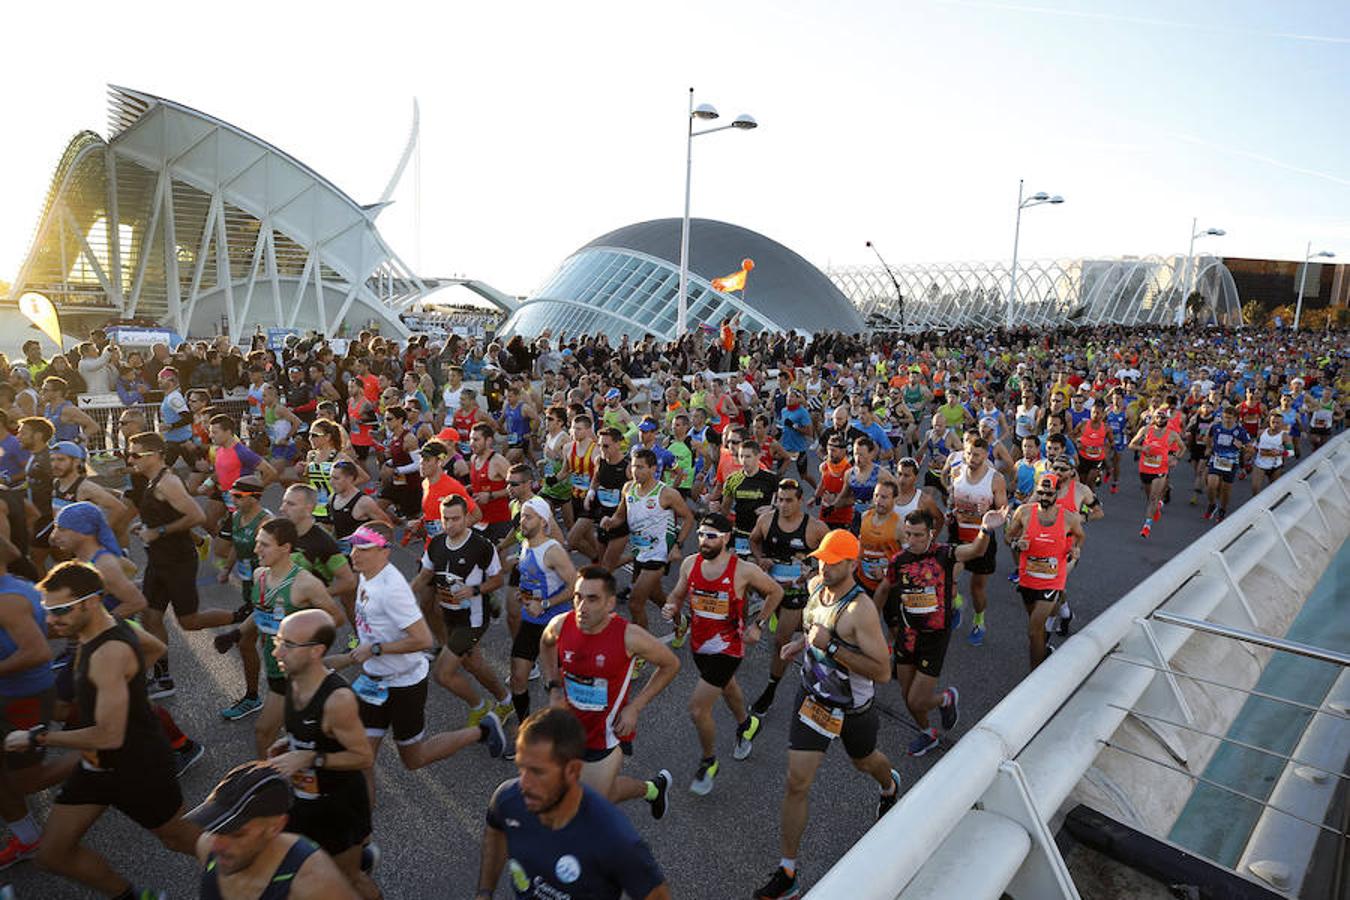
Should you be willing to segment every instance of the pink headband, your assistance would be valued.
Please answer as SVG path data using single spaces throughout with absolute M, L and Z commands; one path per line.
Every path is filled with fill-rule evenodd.
M 365 545 L 374 546 L 380 548 L 389 548 L 390 544 L 382 535 L 370 528 L 362 526 L 353 533 L 350 538 L 353 545 Z

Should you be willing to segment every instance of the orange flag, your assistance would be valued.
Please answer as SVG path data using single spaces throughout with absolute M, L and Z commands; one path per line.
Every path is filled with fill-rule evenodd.
M 741 269 L 735 273 L 719 278 L 714 278 L 711 283 L 715 289 L 722 292 L 744 291 L 748 273 L 753 269 L 755 264 L 751 258 L 742 259 Z

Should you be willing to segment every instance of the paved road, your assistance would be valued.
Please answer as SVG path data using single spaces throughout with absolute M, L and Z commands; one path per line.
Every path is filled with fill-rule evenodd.
M 791 685 L 785 684 L 748 761 L 731 760 L 733 722 L 723 706 L 717 710 L 722 771 L 712 794 L 698 798 L 686 791 L 699 757 L 697 740 L 684 708 L 697 675 L 685 652 L 677 681 L 642 716 L 634 757 L 625 762 L 627 772 L 641 776 L 667 766 L 677 778 L 671 808 L 661 823 L 650 820 L 645 803 L 629 804 L 629 816 L 652 847 L 678 897 L 748 897 L 777 865 L 779 799 L 783 788 Z M 403 770 L 392 747 L 385 746 L 378 764 L 375 838 L 385 854 L 376 878 L 389 898 L 470 897 L 476 882 L 483 814 L 492 790 L 515 773 L 510 763 L 490 759 L 480 746 L 414 774 Z M 1107 518 L 1089 525 L 1086 552 L 1068 587 L 1079 627 L 1198 537 L 1208 525 L 1181 489 L 1150 540 L 1138 537 L 1143 497 L 1133 485 L 1105 499 Z M 252 754 L 252 721 L 226 723 L 215 711 L 243 693 L 237 656 L 217 656 L 206 633 L 185 635 L 171 628 L 171 650 L 179 694 L 166 701 L 185 729 L 208 747 L 206 757 L 182 779 L 189 804 L 199 802 L 223 773 Z M 986 645 L 977 649 L 966 644 L 967 623 L 950 644 L 943 681 L 961 689 L 962 720 L 943 744 L 957 739 L 1011 690 L 1027 672 L 1024 611 L 1006 575 L 1010 565 L 1006 547 L 1000 547 L 999 573 L 992 578 Z M 812 795 L 811 823 L 799 860 L 807 886 L 821 875 L 873 822 L 877 797 L 876 783 L 853 770 L 841 749 L 835 748 L 823 767 Z M 166 852 L 149 834 L 112 812 L 96 826 L 88 842 L 123 872 L 176 898 L 197 897 L 195 861 Z M 916 731 L 893 683 L 880 687 L 881 745 L 901 774 L 903 788 L 914 783 L 941 756 L 940 750 L 913 760 L 903 750 Z M 8 872 L 20 898 L 94 897 L 23 862 Z M 462 703 L 434 685 L 427 705 L 430 730 L 459 727 L 466 712 Z M 767 676 L 769 645 L 752 650 L 737 676 L 750 699 L 757 695 Z M 238 594 L 211 581 L 201 589 L 206 605 L 234 609 Z M 494 626 L 485 646 L 504 674 L 508 645 L 506 628 Z M 417 565 L 411 553 L 399 549 L 395 562 L 410 575 Z M 32 801 L 38 815 L 46 815 L 46 799 Z M 536 705 L 543 702 L 542 687 L 532 683 Z M 1240 482 L 1234 494 L 1245 499 L 1249 488 Z M 275 487 L 267 496 L 269 508 L 276 508 Z

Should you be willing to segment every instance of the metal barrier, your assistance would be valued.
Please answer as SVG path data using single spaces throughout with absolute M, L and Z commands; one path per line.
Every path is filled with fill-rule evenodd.
M 117 422 L 126 411 L 138 411 L 145 417 L 148 430 L 160 431 L 160 405 L 156 403 L 147 403 L 123 405 L 117 395 L 82 396 L 77 403 L 80 409 L 94 419 L 101 429 L 100 433 L 88 441 L 90 451 L 106 450 L 118 443 L 115 439 L 118 434 Z M 249 406 L 245 397 L 228 397 L 224 399 L 213 399 L 211 405 L 213 411 L 230 415 L 238 422 L 245 418 Z
M 1172 668 L 1171 661 L 1210 614 L 1228 625 L 1256 626 L 1257 618 L 1240 582 L 1258 567 L 1274 562 L 1292 571 L 1304 570 L 1290 537 L 1319 556 L 1333 555 L 1350 528 L 1350 433 L 1343 433 L 1246 503 L 1097 617 L 1026 678 L 966 734 L 808 893 L 813 900 L 885 900 L 927 898 L 1072 898 L 1079 897 L 1049 824 L 1128 715 L 1174 713 L 1168 717 L 1183 729 L 1197 724 L 1177 679 L 1208 680 Z M 1335 704 L 1315 708 L 1314 722 L 1348 718 Z M 1178 770 L 1193 781 L 1199 776 Z

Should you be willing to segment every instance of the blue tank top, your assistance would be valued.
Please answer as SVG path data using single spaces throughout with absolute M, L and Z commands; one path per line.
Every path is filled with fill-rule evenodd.
M 523 547 L 517 568 L 521 591 L 530 593 L 542 599 L 546 605 L 541 616 L 536 617 L 530 614 L 528 608 L 522 609 L 522 620 L 537 624 L 546 624 L 554 618 L 571 608 L 571 604 L 566 602 L 549 605 L 549 601 L 563 591 L 564 585 L 561 578 L 554 572 L 543 565 L 543 558 L 554 541 L 550 539 L 537 548 Z
M 1105 420 L 1111 430 L 1113 438 L 1113 445 L 1116 450 L 1125 449 L 1128 443 L 1126 434 L 1128 426 L 1128 414 L 1123 410 L 1118 412 L 1109 410 L 1105 414 Z
M 869 477 L 864 481 L 860 482 L 855 479 L 854 470 L 850 469 L 849 484 L 855 499 L 855 509 L 860 513 L 871 508 L 873 494 L 878 481 L 880 466 L 874 462 Z
M 160 418 L 164 439 L 169 442 L 180 443 L 189 441 L 191 437 L 191 419 L 190 414 L 174 409 L 171 403 L 172 392 L 162 399 L 160 406 Z
M 503 408 L 504 424 L 507 430 L 508 444 L 513 447 L 521 445 L 529 433 L 528 419 L 523 415 L 523 404 L 517 404 L 513 407 L 507 403 Z
M 32 668 L 0 677 L 0 697 L 29 697 L 51 688 L 56 680 L 50 663 L 44 662 Z M 0 593 L 15 594 L 24 597 L 30 604 L 40 631 L 45 636 L 47 631 L 45 610 L 41 606 L 39 593 L 32 583 L 9 574 L 0 575 Z M 0 659 L 6 659 L 17 651 L 17 644 L 5 629 L 0 628 Z
M 81 428 L 77 423 L 62 422 L 61 417 L 66 408 L 71 405 L 68 401 L 62 401 L 53 407 L 49 404 L 43 407 L 43 417 L 47 419 L 52 423 L 54 431 L 53 440 L 58 442 L 62 441 L 83 442 L 83 433 Z

